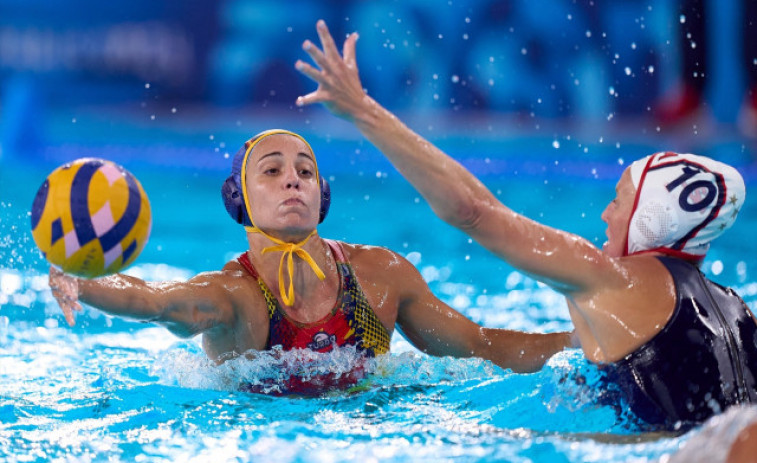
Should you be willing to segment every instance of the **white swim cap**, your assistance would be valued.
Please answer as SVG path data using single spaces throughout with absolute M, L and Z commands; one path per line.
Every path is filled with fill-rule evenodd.
M 708 250 L 711 241 L 719 236 L 733 224 L 745 198 L 745 186 L 742 177 L 733 167 L 706 157 L 690 154 L 680 154 L 672 152 L 660 152 L 636 161 L 630 165 L 631 180 L 636 188 L 636 195 L 629 225 L 625 255 L 647 251 L 655 251 L 701 262 Z

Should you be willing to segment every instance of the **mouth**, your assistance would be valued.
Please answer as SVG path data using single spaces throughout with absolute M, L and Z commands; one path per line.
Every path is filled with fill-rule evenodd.
M 283 201 L 282 205 L 286 206 L 290 206 L 305 205 L 305 203 L 301 200 L 297 198 L 290 198 L 284 201 Z

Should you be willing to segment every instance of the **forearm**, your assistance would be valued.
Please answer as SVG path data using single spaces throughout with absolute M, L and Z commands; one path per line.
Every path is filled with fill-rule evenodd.
M 153 286 L 140 279 L 119 274 L 103 278 L 91 280 L 78 279 L 79 300 L 99 310 L 112 315 L 124 317 L 142 321 L 154 321 L 161 315 L 156 299 L 157 292 Z
M 477 217 L 483 209 L 497 201 L 485 186 L 459 163 L 408 127 L 388 110 L 366 95 L 359 104 L 354 105 L 350 110 L 349 117 L 365 137 L 380 150 L 395 167 L 421 194 L 440 218 L 458 228 L 467 229 L 474 225 Z
M 483 341 L 479 346 L 475 355 L 488 359 L 503 368 L 508 368 L 518 373 L 528 373 L 540 370 L 549 358 L 556 353 L 572 346 L 571 332 L 547 333 L 531 333 L 501 329 L 481 328 Z

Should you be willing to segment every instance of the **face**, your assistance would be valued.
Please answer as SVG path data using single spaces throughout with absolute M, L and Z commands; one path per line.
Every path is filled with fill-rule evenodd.
M 607 225 L 606 235 L 607 239 L 603 246 L 603 251 L 612 257 L 620 257 L 624 255 L 628 228 L 635 198 L 636 189 L 633 185 L 629 167 L 624 172 L 616 186 L 616 197 L 611 201 L 603 212 L 601 218 Z
M 266 137 L 256 144 L 249 156 L 246 167 L 246 187 L 254 224 L 266 232 L 283 239 L 294 239 L 303 238 L 318 226 L 320 203 L 320 190 L 316 176 L 316 166 L 313 154 L 305 143 L 297 137 L 286 134 L 275 134 Z

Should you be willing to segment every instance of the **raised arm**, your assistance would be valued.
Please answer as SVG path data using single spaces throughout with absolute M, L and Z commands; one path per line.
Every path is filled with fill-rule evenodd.
M 323 51 L 308 40 L 302 45 L 318 67 L 299 61 L 295 64 L 297 69 L 318 83 L 318 90 L 297 99 L 298 106 L 321 102 L 334 114 L 354 123 L 364 136 L 375 145 L 421 194 L 440 218 L 465 232 L 482 245 L 517 268 L 567 294 L 574 294 L 607 284 L 607 279 L 618 275 L 621 271 L 600 250 L 581 237 L 542 225 L 516 213 L 504 205 L 474 176 L 456 161 L 409 128 L 365 93 L 360 81 L 355 54 L 357 35 L 353 33 L 346 39 L 341 56 L 324 22 L 319 20 L 317 27 Z
M 176 335 L 182 337 L 190 337 L 222 324 L 229 324 L 233 316 L 233 306 L 224 286 L 217 284 L 216 278 L 222 278 L 219 272 L 201 274 L 185 282 L 146 282 L 137 278 L 120 274 L 93 280 L 80 279 L 64 274 L 51 266 L 50 273 L 50 284 L 53 294 L 61 307 L 69 325 L 74 326 L 73 310 L 81 310 L 80 300 L 106 313 L 135 320 L 160 324 Z
M 434 296 L 414 266 L 403 258 L 397 257 L 398 265 L 392 268 L 391 277 L 394 281 L 394 286 L 399 292 L 399 307 L 397 319 L 397 326 L 405 337 L 416 347 L 422 351 L 434 356 L 479 357 L 489 360 L 503 368 L 508 368 L 520 373 L 538 371 L 551 356 L 567 347 L 571 346 L 573 338 L 569 332 L 549 333 L 529 333 L 511 330 L 487 328 L 479 326 Z

